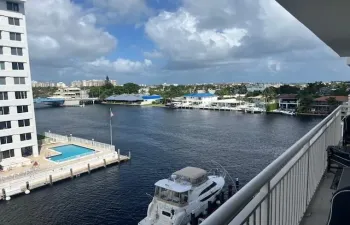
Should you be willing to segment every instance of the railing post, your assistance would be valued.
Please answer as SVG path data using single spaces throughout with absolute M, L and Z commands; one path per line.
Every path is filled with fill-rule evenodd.
M 308 149 L 306 154 L 307 156 L 306 174 L 306 193 L 305 206 L 307 209 L 308 204 L 309 190 L 309 175 L 310 159 L 310 149 L 311 147 L 309 143 L 308 145 Z
M 271 207 L 270 200 L 270 195 L 271 191 L 270 186 L 270 181 L 264 185 L 260 191 L 266 195 L 265 199 L 261 204 L 261 222 L 260 220 L 261 225 L 271 225 L 270 214 L 270 205 Z

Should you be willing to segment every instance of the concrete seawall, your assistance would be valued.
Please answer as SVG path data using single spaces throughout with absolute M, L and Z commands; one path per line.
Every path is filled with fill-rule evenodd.
M 0 200 L 10 200 L 12 196 L 24 193 L 29 194 L 31 190 L 48 185 L 52 185 L 56 182 L 79 176 L 84 173 L 90 173 L 94 170 L 107 167 L 108 165 L 117 164 L 130 160 L 131 156 L 130 151 L 128 156 L 121 155 L 119 148 L 116 152 L 114 145 L 105 144 L 92 140 L 83 139 L 71 136 L 64 136 L 48 132 L 44 134 L 46 138 L 42 142 L 40 156 L 29 158 L 33 164 L 26 166 L 17 166 L 11 167 L 6 171 L 2 171 L 0 175 Z M 93 150 L 94 152 L 87 155 L 79 155 L 75 157 L 69 157 L 65 160 L 60 162 L 51 161 L 50 158 L 60 152 L 55 151 L 55 147 L 66 146 L 68 145 L 75 145 Z
M 16 179 L 11 180 L 1 184 L 0 185 L 1 192 L 0 193 L 0 200 L 4 200 L 9 197 L 27 192 L 34 189 L 48 185 L 52 185 L 56 182 L 75 177 L 80 175 L 80 174 L 92 172 L 94 170 L 105 167 L 109 165 L 125 162 L 131 158 L 124 156 L 120 156 L 119 158 L 117 153 L 111 153 L 111 154 L 100 157 L 97 159 L 83 161 L 76 164 L 72 163 L 70 166 L 66 166 L 61 168 L 57 168 L 50 171 L 38 171 L 32 174 L 28 174 L 27 176 Z

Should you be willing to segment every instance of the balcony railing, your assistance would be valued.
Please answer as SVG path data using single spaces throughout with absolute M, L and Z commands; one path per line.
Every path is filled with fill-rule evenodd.
M 338 145 L 342 138 L 342 130 L 341 117 L 348 112 L 348 106 L 340 106 L 298 141 L 294 144 L 268 166 L 204 221 L 201 225 L 283 225 L 298 225 L 303 217 L 306 210 L 318 186 L 322 179 L 327 167 L 327 155 L 326 150 L 328 145 Z

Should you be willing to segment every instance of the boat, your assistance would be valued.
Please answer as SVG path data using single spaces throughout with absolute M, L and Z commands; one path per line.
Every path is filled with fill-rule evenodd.
M 171 108 L 172 109 L 176 109 L 181 107 L 182 105 L 182 103 L 180 102 L 172 102 L 168 104 L 167 103 L 167 107 Z
M 147 213 L 147 217 L 138 223 L 138 225 L 185 225 L 191 221 L 191 212 L 195 217 L 199 217 L 205 214 L 208 208 L 208 201 L 214 202 L 218 198 L 225 183 L 225 172 L 217 169 L 212 171 L 212 173 L 207 173 L 207 171 L 196 167 L 186 167 L 172 174 L 170 178 L 160 180 L 155 183 L 155 193 L 151 202 L 148 207 Z
M 259 107 L 249 107 L 245 109 L 245 112 L 248 113 L 253 113 L 251 114 L 258 113 L 262 113 L 266 112 L 266 110 Z

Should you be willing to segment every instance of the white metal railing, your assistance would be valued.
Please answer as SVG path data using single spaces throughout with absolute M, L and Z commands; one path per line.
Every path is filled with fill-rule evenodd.
M 338 145 L 342 138 L 342 130 L 341 117 L 343 112 L 348 112 L 348 107 L 340 106 L 298 141 L 294 144 L 275 160 L 270 164 L 202 223 L 200 225 L 268 225 L 295 225 L 299 224 L 318 186 L 322 179 L 327 167 L 327 155 L 326 150 L 329 145 Z
M 64 162 L 61 164 L 56 165 L 45 168 L 32 168 L 26 171 L 19 173 L 6 176 L 0 176 L 0 185 L 6 182 L 14 181 L 25 177 L 32 176 L 36 174 L 40 174 L 48 172 L 48 173 L 59 170 L 62 170 L 62 168 L 75 166 L 81 164 L 85 164 L 88 162 L 92 162 L 97 159 L 105 158 L 113 155 L 117 157 L 119 153 L 115 152 L 95 152 L 97 153 L 90 154 L 88 155 L 94 157 L 92 158 L 76 158 L 76 160 L 73 165 L 70 163 L 68 164 Z
M 72 136 L 66 136 L 53 133 L 49 132 L 45 132 L 44 135 L 46 137 L 56 142 L 72 142 L 79 143 L 87 145 L 95 146 L 95 147 L 107 150 L 115 151 L 115 146 L 113 145 L 103 143 L 92 140 L 84 139 Z
M 25 184 L 28 181 L 32 181 L 36 179 L 39 179 L 44 178 L 48 179 L 49 175 L 56 175 L 56 173 L 67 172 L 69 172 L 71 168 L 73 171 L 89 164 L 100 162 L 105 159 L 111 157 L 117 158 L 118 157 L 118 153 L 117 152 L 111 153 L 112 152 L 108 153 L 100 152 L 102 153 L 96 153 L 93 158 L 87 159 L 81 160 L 83 161 L 76 162 L 73 164 L 59 165 L 51 167 L 44 169 L 39 169 L 31 171 L 27 171 L 27 172 L 17 176 L 11 176 L 6 179 L 7 178 L 0 178 L 0 191 L 3 187 L 4 188 L 9 191 L 12 187 L 16 187 L 16 186 Z

